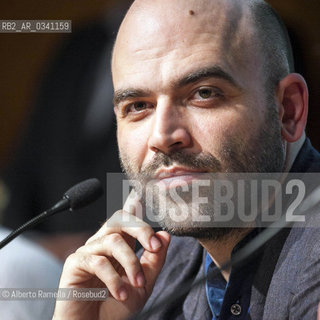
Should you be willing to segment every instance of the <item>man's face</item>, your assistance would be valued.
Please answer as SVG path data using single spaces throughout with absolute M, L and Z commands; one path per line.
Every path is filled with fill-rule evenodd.
M 262 70 L 262 59 L 254 43 L 255 34 L 250 22 L 248 10 L 240 5 L 227 5 L 225 1 L 165 1 L 140 1 L 131 10 L 120 30 L 115 48 L 113 62 L 113 74 L 115 94 L 115 110 L 117 117 L 119 150 L 124 169 L 131 178 L 137 179 L 144 183 L 151 178 L 161 179 L 165 183 L 187 183 L 206 172 L 270 172 L 282 170 L 284 159 L 276 101 L 267 101 Z M 199 229 L 192 233 L 192 221 L 188 220 L 180 225 L 170 221 L 163 222 L 166 228 L 177 233 L 198 236 Z

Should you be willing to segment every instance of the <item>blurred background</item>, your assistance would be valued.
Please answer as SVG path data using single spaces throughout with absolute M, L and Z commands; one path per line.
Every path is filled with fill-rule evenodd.
M 95 176 L 105 181 L 105 173 L 120 170 L 117 158 L 114 121 L 111 102 L 112 92 L 109 64 L 111 46 L 119 23 L 131 1 L 101 0 L 44 0 L 40 1 L 2 0 L 0 4 L 0 19 L 23 19 L 72 20 L 72 33 L 0 34 L 0 64 L 1 68 L 0 87 L 0 175 L 5 184 L 1 183 L 0 209 L 10 204 L 0 220 L 6 227 L 14 228 L 54 203 L 72 185 L 86 178 Z M 320 107 L 317 103 L 320 99 L 320 90 L 318 84 L 320 80 L 320 0 L 269 0 L 268 2 L 279 12 L 287 26 L 293 42 L 296 61 L 296 68 L 307 80 L 310 92 L 310 106 L 307 133 L 316 149 L 320 150 Z M 58 216 L 38 228 L 38 233 L 33 237 L 62 260 L 102 223 L 105 217 L 105 204 L 103 199 L 97 204 L 90 207 L 88 214 L 78 214 L 76 219 L 72 216 Z

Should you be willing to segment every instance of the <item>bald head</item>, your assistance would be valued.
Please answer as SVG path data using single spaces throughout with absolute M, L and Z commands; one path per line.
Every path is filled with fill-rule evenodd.
M 140 50 L 150 50 L 151 55 L 154 47 L 154 41 L 158 43 L 157 47 L 163 46 L 163 49 L 167 51 L 174 50 L 177 46 L 182 44 L 187 36 L 192 41 L 196 41 L 206 33 L 210 35 L 208 42 L 217 42 L 225 49 L 239 44 L 240 38 L 245 32 L 250 35 L 247 10 L 240 1 L 220 0 L 154 0 L 150 1 L 146 0 L 137 0 L 133 4 L 127 14 L 120 28 L 116 42 L 114 60 L 117 60 L 119 54 L 121 55 L 123 51 L 130 51 L 134 54 Z
M 114 50 L 112 66 L 113 70 L 132 54 L 148 52 L 152 55 L 155 50 L 154 42 L 157 41 L 157 48 L 162 47 L 165 52 L 158 52 L 158 57 L 173 50 L 183 42 L 185 37 L 192 31 L 195 36 L 189 40 L 195 42 L 205 33 L 210 34 L 206 41 L 218 44 L 222 54 L 238 67 L 247 67 L 251 64 L 251 70 L 260 71 L 264 78 L 265 85 L 269 92 L 274 90 L 279 80 L 293 70 L 293 61 L 290 43 L 283 23 L 269 5 L 262 0 L 248 0 L 244 1 L 230 0 L 136 0 L 128 12 L 120 28 Z M 113 71 L 113 77 L 118 76 Z

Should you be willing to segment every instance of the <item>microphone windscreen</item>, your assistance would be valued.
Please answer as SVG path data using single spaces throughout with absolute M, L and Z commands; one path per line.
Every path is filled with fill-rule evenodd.
M 79 183 L 71 188 L 64 194 L 64 198 L 69 199 L 70 209 L 74 210 L 83 207 L 96 200 L 103 194 L 103 190 L 101 184 L 99 180 L 95 178 L 92 178 Z

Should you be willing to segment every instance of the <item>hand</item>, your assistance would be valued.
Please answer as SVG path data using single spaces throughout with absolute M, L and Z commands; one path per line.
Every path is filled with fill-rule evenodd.
M 131 193 L 122 210 L 118 211 L 102 226 L 102 228 L 74 253 L 68 257 L 65 263 L 59 285 L 60 288 L 108 288 L 110 296 L 104 301 L 57 301 L 53 320 L 80 320 L 84 319 L 99 320 L 115 320 L 126 319 L 138 312 L 142 309 L 152 292 L 156 280 L 163 266 L 170 240 L 169 233 L 162 231 L 155 233 L 151 227 L 143 221 L 127 211 L 134 207 Z M 137 239 L 145 249 L 139 261 L 134 252 L 134 248 Z

